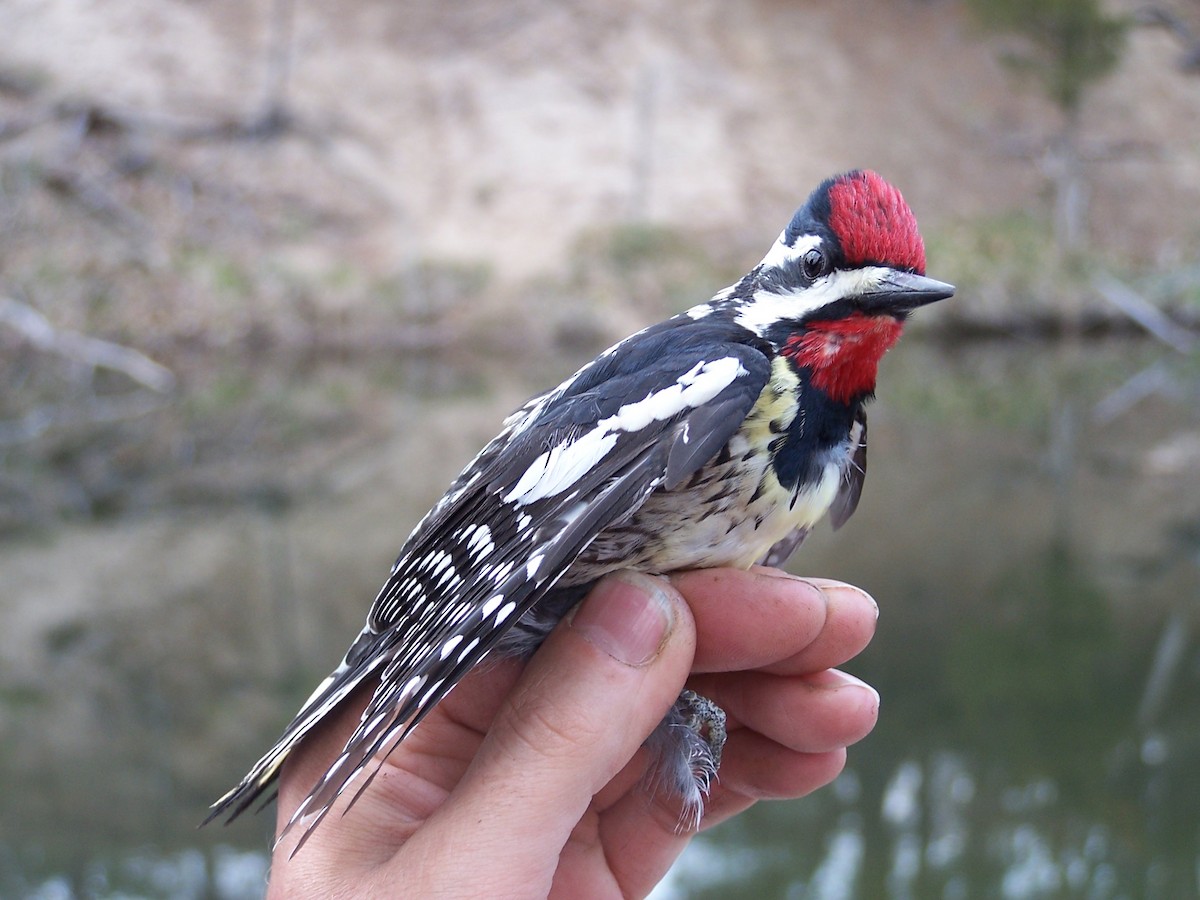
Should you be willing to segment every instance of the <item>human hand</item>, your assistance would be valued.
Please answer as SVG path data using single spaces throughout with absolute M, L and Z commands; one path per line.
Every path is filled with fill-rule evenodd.
M 832 669 L 857 654 L 872 637 L 878 610 L 872 600 L 856 588 L 830 581 L 798 579 L 767 568 L 701 570 L 660 578 L 626 571 L 602 580 L 570 619 L 559 626 L 525 666 L 513 661 L 485 664 L 465 678 L 387 759 L 348 815 L 341 815 L 359 784 L 353 784 L 296 855 L 290 855 L 304 827 L 302 822 L 275 848 L 268 896 L 627 897 L 647 894 L 692 837 L 678 832 L 678 801 L 644 792 L 642 744 L 686 684 L 727 711 L 728 741 L 701 827 L 711 826 L 764 799 L 800 797 L 833 780 L 844 766 L 846 746 L 864 737 L 875 724 L 879 695 L 858 680 Z M 369 696 L 362 691 L 294 751 L 281 775 L 278 810 L 280 828 L 342 748 Z

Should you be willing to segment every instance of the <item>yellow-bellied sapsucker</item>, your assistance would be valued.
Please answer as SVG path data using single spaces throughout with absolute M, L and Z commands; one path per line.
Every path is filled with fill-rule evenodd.
M 925 252 L 915 219 L 899 192 L 872 171 L 855 171 L 824 181 L 800 208 L 759 265 L 709 301 L 619 342 L 554 389 L 527 402 L 469 465 L 410 535 L 345 659 L 316 690 L 271 749 L 213 809 L 211 817 L 238 815 L 272 784 L 290 750 L 361 683 L 375 683 L 373 696 L 343 751 L 291 818 L 313 828 L 351 781 L 412 730 L 463 677 L 488 654 L 527 656 L 601 575 L 623 567 L 658 573 L 703 567 L 781 564 L 826 512 L 838 528 L 856 508 L 867 464 L 865 403 L 873 396 L 879 359 L 897 340 L 912 309 L 951 296 L 954 287 L 924 276 Z M 713 705 L 687 691 L 648 741 L 661 781 L 682 798 L 688 823 L 698 822 L 723 741 L 723 717 Z

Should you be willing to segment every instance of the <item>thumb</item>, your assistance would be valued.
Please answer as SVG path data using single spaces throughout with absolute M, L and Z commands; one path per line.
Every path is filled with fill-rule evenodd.
M 630 760 L 681 691 L 695 650 L 695 627 L 689 609 L 678 592 L 666 580 L 624 570 L 600 581 L 573 616 L 556 628 L 531 661 L 501 708 L 471 767 L 445 804 L 413 840 L 446 841 L 469 829 L 475 872 L 488 873 L 487 856 L 511 875 L 522 869 L 526 884 L 550 884 L 558 854 L 594 797 Z

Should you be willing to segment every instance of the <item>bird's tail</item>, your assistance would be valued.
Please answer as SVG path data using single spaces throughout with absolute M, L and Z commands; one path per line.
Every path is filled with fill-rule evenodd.
M 340 665 L 317 687 L 273 746 L 250 770 L 236 786 L 212 804 L 202 826 L 224 816 L 226 825 L 235 819 L 272 788 L 287 757 L 299 742 L 320 722 L 343 702 L 348 695 L 370 674 L 384 662 L 385 658 L 368 650 L 380 637 L 368 630 L 360 635 Z M 272 792 L 262 800 L 264 805 L 274 798 L 276 792 Z

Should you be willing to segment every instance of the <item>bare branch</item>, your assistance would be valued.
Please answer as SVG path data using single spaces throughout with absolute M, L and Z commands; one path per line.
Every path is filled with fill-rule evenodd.
M 1111 423 L 1144 400 L 1153 396 L 1178 396 L 1181 391 L 1177 380 L 1163 363 L 1160 362 L 1141 370 L 1097 403 L 1093 409 L 1093 420 L 1102 426 Z
M 136 350 L 74 331 L 57 329 L 39 312 L 32 307 L 8 297 L 0 297 L 0 324 L 7 325 L 19 334 L 36 349 L 82 363 L 92 368 L 103 368 L 122 373 L 137 383 L 159 394 L 169 393 L 174 388 L 176 381 L 174 374 L 168 369 Z
M 96 181 L 64 166 L 53 166 L 45 170 L 44 180 L 47 187 L 65 197 L 81 204 L 87 211 L 101 219 L 110 221 L 139 237 L 145 237 L 153 232 L 143 216 L 121 203 Z
M 1193 334 L 1173 321 L 1141 295 L 1111 276 L 1104 274 L 1093 279 L 1093 284 L 1098 293 L 1155 338 L 1181 353 L 1189 353 L 1195 349 L 1197 341 Z
M 1179 66 L 1184 72 L 1195 73 L 1200 72 L 1200 42 L 1193 30 L 1182 18 L 1170 10 L 1157 6 L 1150 6 L 1140 10 L 1135 14 L 1134 21 L 1137 25 L 1163 28 L 1174 35 L 1183 46 L 1184 52 L 1179 61 Z
M 264 125 L 283 130 L 291 119 L 288 112 L 287 95 L 292 66 L 294 25 L 296 0 L 272 0 L 271 4 L 266 62 L 264 99 L 258 121 Z
M 1187 659 L 1191 628 L 1188 617 L 1182 609 L 1176 609 L 1163 626 L 1155 651 L 1151 668 L 1144 687 L 1137 714 L 1138 725 L 1145 730 L 1153 727 L 1158 720 L 1171 688 L 1180 676 Z

